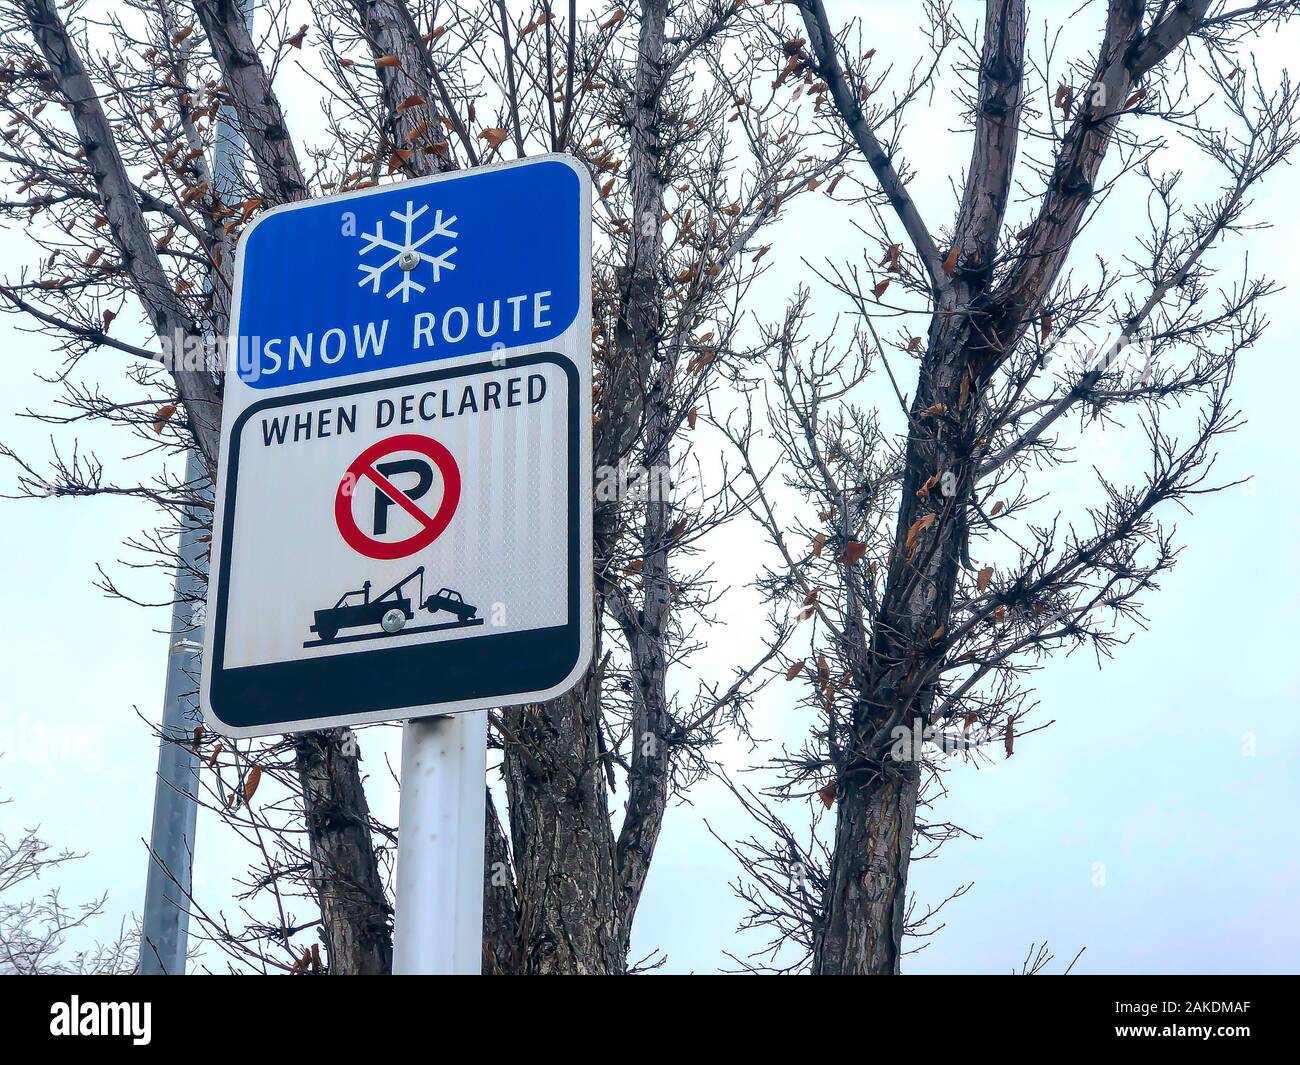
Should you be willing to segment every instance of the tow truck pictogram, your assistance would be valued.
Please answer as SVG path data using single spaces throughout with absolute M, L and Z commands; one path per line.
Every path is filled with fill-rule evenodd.
M 318 640 L 304 642 L 304 646 L 316 646 L 329 643 L 383 638 L 397 635 L 405 631 L 409 633 L 482 625 L 484 619 L 477 617 L 477 607 L 466 603 L 460 592 L 445 586 L 425 596 L 425 568 L 421 566 L 378 595 L 371 597 L 372 582 L 367 579 L 360 588 L 345 592 L 333 606 L 314 611 L 314 623 L 309 629 L 318 635 Z M 421 608 L 431 614 L 442 612 L 452 615 L 456 620 L 407 628 L 407 623 L 415 619 L 415 610 Z M 376 626 L 383 631 L 339 636 L 340 630 Z M 419 593 L 414 602 L 405 591 L 405 587 L 418 580 Z

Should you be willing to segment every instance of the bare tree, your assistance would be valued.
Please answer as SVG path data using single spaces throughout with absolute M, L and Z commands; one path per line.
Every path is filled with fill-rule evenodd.
M 1076 12 L 1100 38 L 1094 52 L 1052 69 L 1063 31 L 1049 27 L 1042 56 L 1030 57 L 1023 0 L 987 0 L 979 30 L 965 29 L 949 3 L 924 6 L 933 54 L 897 87 L 852 25 L 837 33 L 821 0 L 795 0 L 804 28 L 785 43 L 795 71 L 810 79 L 827 136 L 852 147 L 868 170 L 854 216 L 868 242 L 861 262 L 819 269 L 852 310 L 853 334 L 815 332 L 806 291 L 767 332 L 762 416 L 733 417 L 727 425 L 757 492 L 753 508 L 779 554 L 762 587 L 809 624 L 810 654 L 784 664 L 820 720 L 806 745 L 777 759 L 781 780 L 766 796 L 740 792 L 763 830 L 736 850 L 749 874 L 740 888 L 752 905 L 750 922 L 772 932 L 772 964 L 823 973 L 898 973 L 906 934 L 925 927 L 906 890 L 910 862 L 959 830 L 925 820 L 928 790 L 946 757 L 975 758 L 995 743 L 1010 757 L 1034 706 L 1026 675 L 1057 650 L 1084 646 L 1104 657 L 1142 617 L 1139 602 L 1176 560 L 1177 548 L 1156 514 L 1224 486 L 1211 475 L 1216 440 L 1240 424 L 1227 395 L 1237 360 L 1264 328 L 1259 303 L 1275 286 L 1240 269 L 1216 286 L 1212 247 L 1246 227 L 1251 192 L 1296 147 L 1299 96 L 1287 76 L 1270 84 L 1249 58 L 1253 35 L 1291 19 L 1300 5 L 1116 0 Z M 912 198 L 900 131 L 908 104 L 929 96 L 954 49 L 957 94 L 969 121 L 970 161 L 954 179 L 954 219 L 938 229 Z M 1071 459 L 1067 433 L 1075 415 L 1081 425 L 1127 433 L 1150 451 L 1146 477 L 1134 484 L 1098 480 L 1098 498 L 1075 523 L 1044 493 L 1048 470 Z M 1117 191 L 1146 204 L 1150 232 L 1105 237 L 1094 265 L 1079 261 L 1085 231 Z M 1187 202 L 1170 147 L 1176 141 L 1202 152 L 1220 175 L 1220 189 L 1204 203 Z M 833 839 L 791 828 L 769 800 L 834 807 Z M 798 510 L 788 513 L 763 447 L 775 441 Z
M 15 841 L 0 833 L 0 974 L 19 975 L 76 974 L 91 975 L 132 972 L 134 964 L 135 933 L 124 930 L 115 940 L 67 955 L 66 945 L 69 934 L 84 928 L 103 913 L 107 896 L 71 906 L 63 901 L 59 888 L 51 888 L 42 894 L 26 895 L 42 877 L 85 856 L 68 850 L 56 851 L 43 839 L 38 829 L 28 829 Z
M 500 1 L 312 0 L 314 25 L 296 26 L 288 3 L 268 5 L 260 36 L 248 32 L 235 0 L 129 0 L 90 20 L 84 0 L 5 0 L 2 19 L 11 52 L 0 69 L 1 156 L 12 192 L 0 209 L 39 248 L 40 267 L 0 283 L 0 300 L 63 352 L 58 408 L 31 414 L 66 428 L 94 417 L 136 434 L 151 476 L 119 484 L 94 456 L 59 444 L 48 465 L 9 452 L 25 496 L 125 494 L 153 502 L 165 513 L 160 530 L 133 543 L 137 565 L 169 566 L 169 537 L 187 507 L 207 513 L 201 493 L 158 470 L 163 455 L 198 446 L 212 469 L 220 417 L 220 370 L 163 371 L 156 343 L 225 336 L 237 235 L 260 211 L 277 204 L 541 152 L 567 151 L 588 166 L 599 189 L 595 270 L 598 664 L 571 694 L 550 702 L 491 715 L 509 805 L 504 822 L 489 804 L 484 963 L 488 972 L 625 972 L 630 931 L 669 802 L 710 767 L 708 750 L 724 728 L 744 725 L 744 707 L 785 635 L 783 628 L 724 684 L 679 702 L 670 695 L 669 672 L 698 646 L 691 623 L 707 616 L 715 594 L 694 558 L 700 538 L 734 515 L 733 495 L 700 477 L 690 442 L 699 411 L 737 353 L 744 303 L 767 249 L 758 239 L 790 199 L 832 183 L 845 146 L 808 152 L 792 105 L 777 89 L 790 58 L 770 33 L 782 16 L 725 0 L 650 1 L 582 16 L 542 0 L 520 15 Z M 235 744 L 197 732 L 192 740 L 207 762 L 201 794 L 255 850 L 236 924 L 191 899 L 196 924 L 235 964 L 270 971 L 384 972 L 391 964 L 388 868 L 395 831 L 370 817 L 356 736 L 338 731 L 301 735 L 276 744 Z M 219 114 L 230 115 L 248 145 L 248 164 L 236 190 L 217 189 L 209 159 Z M 278 95 L 289 63 L 319 94 L 314 127 L 294 131 Z M 92 352 L 134 358 L 124 371 L 84 374 Z M 322 927 L 324 955 L 300 936 Z M 138 308 L 145 331 L 115 322 Z M 128 594 L 106 573 L 105 589 Z

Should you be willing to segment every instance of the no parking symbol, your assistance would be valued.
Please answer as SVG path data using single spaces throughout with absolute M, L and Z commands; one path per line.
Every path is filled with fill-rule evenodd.
M 415 434 L 402 434 L 379 442 L 367 448 L 353 461 L 341 479 L 335 497 L 335 518 L 340 534 L 352 549 L 369 558 L 384 560 L 398 559 L 417 553 L 435 541 L 448 527 L 459 502 L 461 491 L 460 471 L 452 454 L 437 440 Z M 396 505 L 421 527 L 413 535 L 394 541 L 378 539 L 387 532 L 389 512 Z M 370 482 L 374 489 L 372 518 L 369 532 L 363 530 L 357 520 L 355 511 L 364 482 Z M 442 498 L 433 512 L 422 505 L 433 485 L 435 471 L 441 476 Z M 396 486 L 392 479 L 403 475 L 416 475 L 416 484 L 405 488 Z M 421 457 L 384 460 L 387 456 L 412 452 Z

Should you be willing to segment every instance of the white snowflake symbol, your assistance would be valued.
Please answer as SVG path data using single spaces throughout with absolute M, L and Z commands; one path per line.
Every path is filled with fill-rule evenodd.
M 431 263 L 435 285 L 440 279 L 442 270 L 454 270 L 456 265 L 449 260 L 458 249 L 454 245 L 435 257 L 421 251 L 422 246 L 435 237 L 458 238 L 458 233 L 451 228 L 457 221 L 457 215 L 444 220 L 442 210 L 436 210 L 433 229 L 418 239 L 414 239 L 415 222 L 429 210 L 427 204 L 415 210 L 412 202 L 408 200 L 404 212 L 391 211 L 390 217 L 403 224 L 405 235 L 401 243 L 388 240 L 383 235 L 383 220 L 377 221 L 374 234 L 364 232 L 360 235 L 366 242 L 359 252 L 362 257 L 379 246 L 395 253 L 385 262 L 376 266 L 362 264 L 358 267 L 364 274 L 358 286 L 370 285 L 373 293 L 379 293 L 383 274 L 396 265 L 402 274 L 399 283 L 385 294 L 388 299 L 401 292 L 403 304 L 408 302 L 412 290 L 423 293 L 427 288 L 415 280 L 413 275 L 421 262 Z

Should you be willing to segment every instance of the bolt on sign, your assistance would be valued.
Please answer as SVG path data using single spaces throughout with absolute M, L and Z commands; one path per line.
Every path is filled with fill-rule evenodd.
M 211 728 L 230 735 L 249 736 L 472 710 L 553 698 L 577 682 L 592 654 L 590 181 L 582 166 L 563 155 L 547 156 L 278 207 L 261 216 L 243 235 L 239 250 L 226 383 L 201 702 Z

